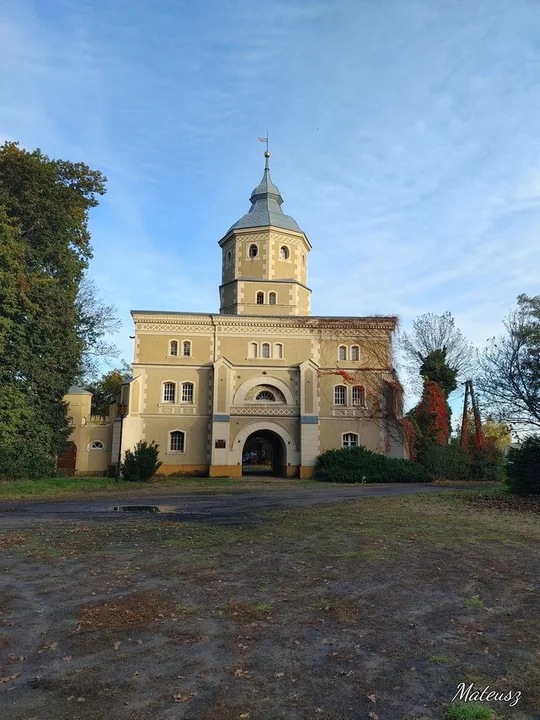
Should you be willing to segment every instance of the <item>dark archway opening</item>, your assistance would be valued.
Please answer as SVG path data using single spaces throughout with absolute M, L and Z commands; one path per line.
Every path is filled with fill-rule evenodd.
M 242 475 L 278 476 L 285 475 L 286 467 L 286 450 L 282 439 L 274 432 L 267 430 L 263 430 L 252 433 L 247 439 L 242 450 Z

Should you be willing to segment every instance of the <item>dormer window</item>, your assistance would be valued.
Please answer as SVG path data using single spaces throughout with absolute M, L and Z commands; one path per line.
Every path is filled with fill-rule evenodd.
M 253 259 L 253 258 L 257 257 L 258 253 L 258 246 L 255 244 L 251 244 L 249 248 L 249 257 Z

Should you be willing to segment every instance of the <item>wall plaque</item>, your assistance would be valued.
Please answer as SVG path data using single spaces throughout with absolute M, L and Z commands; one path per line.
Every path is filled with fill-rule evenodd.
M 219 439 L 215 441 L 215 448 L 224 449 L 226 448 L 226 441 L 221 439 Z

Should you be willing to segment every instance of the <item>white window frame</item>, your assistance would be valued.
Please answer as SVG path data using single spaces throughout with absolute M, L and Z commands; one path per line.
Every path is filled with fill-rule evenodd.
M 259 357 L 259 350 L 258 343 L 254 342 L 250 342 L 248 346 L 248 357 L 252 359 L 258 359 Z
M 258 305 L 262 305 L 266 304 L 265 292 L 261 290 L 260 290 L 256 292 L 255 304 Z M 262 302 L 259 302 L 259 297 L 262 296 Z
M 193 348 L 192 341 L 188 339 L 184 339 L 183 341 L 182 339 L 182 357 L 192 357 L 193 355 Z M 185 354 L 185 345 L 189 343 L 189 354 Z
M 179 345 L 179 341 L 176 339 L 171 339 L 169 342 L 169 357 L 178 357 Z M 172 344 L 176 342 L 176 353 L 172 353 Z
M 342 407 L 347 406 L 347 386 L 342 384 L 337 384 L 339 385 L 334 385 L 333 390 L 334 395 L 333 396 L 333 405 L 335 406 Z M 344 402 L 337 402 L 337 392 L 338 388 L 344 390 L 343 397 L 344 395 Z
M 168 432 L 168 436 L 167 453 L 170 454 L 185 454 L 187 446 L 187 434 L 185 430 L 181 430 L 177 428 Z M 183 450 L 175 450 L 171 449 L 172 439 L 172 434 L 177 432 L 183 434 Z
M 104 441 L 97 439 L 96 439 L 89 442 L 88 449 L 90 451 L 97 451 L 104 452 L 106 449 Z M 102 447 L 93 447 L 95 443 L 99 443 Z
M 274 343 L 274 347 L 273 348 L 274 352 L 273 357 L 276 359 L 280 359 L 280 360 L 284 358 L 284 347 L 283 343 Z
M 271 344 L 267 342 L 265 342 L 261 344 L 261 359 L 270 359 L 271 357 Z M 266 349 L 267 349 L 267 355 L 264 354 Z
M 358 447 L 360 443 L 359 442 L 359 437 L 358 433 L 349 431 L 342 434 L 342 441 L 341 445 L 342 449 L 348 449 L 354 447 Z M 355 443 L 357 444 L 352 444 L 350 441 L 351 436 L 355 438 Z M 346 438 L 347 436 L 347 442 Z
M 181 384 L 180 402 L 183 404 L 194 404 L 195 400 L 195 383 L 188 381 Z M 187 390 L 187 386 L 191 386 L 191 399 L 189 400 L 184 399 L 185 387 Z
M 275 291 L 271 291 L 268 295 L 268 304 L 271 305 L 277 305 L 277 294 Z
M 356 362 L 360 360 L 360 349 L 358 345 L 352 345 L 350 348 L 350 357 L 351 361 Z M 352 356 L 356 353 L 356 359 Z
M 169 404 L 175 404 L 177 400 L 177 383 L 169 380 L 162 383 L 162 402 Z M 174 398 L 171 400 L 166 398 L 166 389 L 168 385 L 172 385 L 174 389 Z
M 250 243 L 247 247 L 247 255 L 248 259 L 252 260 L 256 259 L 259 255 L 259 248 L 257 243 Z M 252 247 L 256 249 L 255 254 L 251 255 L 251 251 Z
M 366 402 L 365 391 L 365 386 L 359 384 L 351 387 L 351 405 L 358 407 L 365 407 Z M 361 402 L 355 401 L 355 390 L 361 389 L 362 400 Z
M 347 347 L 344 345 L 340 345 L 338 348 L 337 356 L 338 360 L 342 362 L 347 361 Z M 343 349 L 345 357 L 341 358 L 341 352 Z
M 279 257 L 280 261 L 290 262 L 291 260 L 291 252 L 289 247 L 285 245 L 281 245 L 279 251 Z M 283 251 L 285 251 L 286 257 L 283 257 Z

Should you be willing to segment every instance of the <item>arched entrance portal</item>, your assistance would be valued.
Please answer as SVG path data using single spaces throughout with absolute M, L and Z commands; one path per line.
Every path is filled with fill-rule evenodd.
M 286 450 L 282 438 L 276 433 L 270 430 L 261 429 L 256 431 L 249 435 L 244 444 L 242 452 L 242 475 L 259 475 L 280 476 L 285 474 L 286 470 Z

